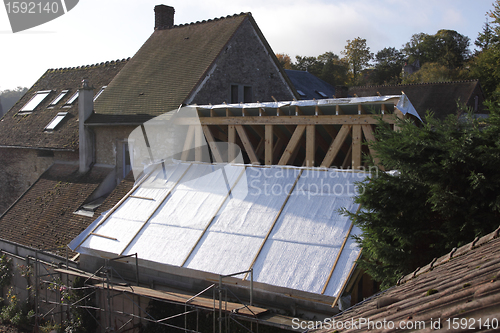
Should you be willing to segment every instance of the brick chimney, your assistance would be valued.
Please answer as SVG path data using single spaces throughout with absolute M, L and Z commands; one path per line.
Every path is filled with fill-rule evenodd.
M 174 15 L 175 11 L 173 7 L 168 6 L 164 5 L 158 5 L 154 7 L 155 15 L 155 30 L 167 29 L 172 27 L 174 24 Z

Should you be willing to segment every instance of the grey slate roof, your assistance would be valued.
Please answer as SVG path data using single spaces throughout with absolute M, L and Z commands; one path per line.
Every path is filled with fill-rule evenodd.
M 480 84 L 478 80 L 470 80 L 468 81 L 442 82 L 399 85 L 390 85 L 350 87 L 348 93 L 353 97 L 355 93 L 359 97 L 372 96 L 376 96 L 378 92 L 382 95 L 400 95 L 402 91 L 408 96 L 421 118 L 425 116 L 427 110 L 433 111 L 436 117 L 442 119 L 450 114 L 456 114 L 457 110 L 457 101 L 460 100 L 460 102 L 474 108 L 476 96 L 478 105 L 477 113 L 483 113 L 482 105 L 484 97 Z
M 124 59 L 98 64 L 71 68 L 49 69 L 5 115 L 0 121 L 0 146 L 63 150 L 70 150 L 74 151 L 78 149 L 78 100 L 70 107 L 63 106 L 81 86 L 83 79 L 87 79 L 94 90 L 95 95 L 103 86 L 107 86 L 128 61 Z M 29 114 L 17 114 L 37 91 L 51 90 L 50 94 Z M 68 112 L 68 114 L 54 131 L 48 132 L 43 130 L 59 112 Z M 64 90 L 70 90 L 53 108 L 48 105 Z
M 335 95 L 335 89 L 333 86 L 310 73 L 306 71 L 294 70 L 285 70 L 285 71 L 296 90 L 299 93 L 300 99 L 308 100 L 317 99 L 332 98 L 333 95 Z

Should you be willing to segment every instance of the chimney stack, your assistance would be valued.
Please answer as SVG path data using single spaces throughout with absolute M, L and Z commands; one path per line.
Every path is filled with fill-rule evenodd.
M 79 171 L 82 173 L 88 172 L 93 161 L 94 152 L 93 137 L 90 130 L 84 126 L 85 121 L 89 118 L 93 111 L 93 87 L 90 87 L 87 80 L 82 80 L 82 89 L 79 89 L 78 103 L 79 119 L 79 160 L 80 166 Z
M 167 29 L 171 28 L 174 24 L 174 15 L 175 11 L 173 7 L 168 6 L 164 5 L 158 5 L 154 7 L 155 15 L 155 30 Z

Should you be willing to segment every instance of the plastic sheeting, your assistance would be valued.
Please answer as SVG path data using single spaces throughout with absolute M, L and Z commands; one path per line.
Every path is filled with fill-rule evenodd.
M 336 296 L 349 275 L 360 250 L 350 236 L 351 222 L 337 210 L 344 207 L 353 213 L 359 207 L 352 202 L 356 189 L 354 183 L 362 180 L 368 175 L 362 172 L 288 167 L 263 167 L 223 164 L 176 163 L 169 165 L 160 164 L 120 205 L 72 242 L 71 246 L 81 253 L 125 255 L 135 253 L 143 260 L 178 266 L 219 274 L 230 274 L 254 268 L 254 281 L 319 294 Z M 353 228 L 351 234 L 359 234 L 359 229 Z

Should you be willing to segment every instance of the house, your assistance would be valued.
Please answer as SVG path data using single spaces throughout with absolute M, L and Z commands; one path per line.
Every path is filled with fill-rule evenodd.
M 6 114 L 0 121 L 0 189 L 0 215 L 25 191 L 56 161 L 69 161 L 78 162 L 79 135 L 78 108 L 78 92 L 84 79 L 92 81 L 94 86 L 92 94 L 93 98 L 97 99 L 103 90 L 123 67 L 127 63 L 126 59 L 97 64 L 70 68 L 49 69 Z
M 336 91 L 333 86 L 310 73 L 306 71 L 285 69 L 285 71 L 297 92 L 301 100 L 323 99 L 335 97 L 347 97 L 345 96 L 336 96 Z
M 83 165 L 80 171 L 86 171 L 94 163 L 116 167 L 116 185 L 129 172 L 127 137 L 134 128 L 153 117 L 177 108 L 182 104 L 262 101 L 289 100 L 296 96 L 289 79 L 279 65 L 271 49 L 251 15 L 247 13 L 190 24 L 174 25 L 174 8 L 161 5 L 155 7 L 155 31 L 132 59 L 114 61 L 88 66 L 48 70 L 8 113 L 0 122 L 0 187 L 8 190 L 0 192 L 0 213 L 4 211 L 55 161 L 80 161 Z M 78 90 L 83 79 L 87 80 L 95 105 L 87 104 L 83 117 L 78 117 Z
M 174 8 L 162 5 L 155 7 L 155 30 L 151 36 L 110 84 L 95 104 L 94 111 L 85 122 L 85 126 L 95 132 L 96 142 L 95 162 L 99 164 L 115 165 L 125 174 L 129 168 L 124 157 L 128 155 L 127 137 L 134 128 L 148 120 L 172 110 L 178 109 L 181 105 L 204 104 L 267 102 L 275 100 L 290 100 L 296 97 L 293 87 L 250 13 L 245 13 L 188 24 L 174 25 Z
M 424 118 L 427 111 L 432 111 L 438 119 L 443 119 L 448 115 L 455 115 L 459 110 L 456 103 L 464 104 L 472 109 L 474 113 L 481 114 L 485 112 L 483 107 L 484 95 L 480 84 L 478 80 L 471 80 L 467 81 L 442 82 L 430 83 L 424 83 L 400 85 L 388 85 L 356 87 L 350 87 L 348 91 L 349 95 L 362 97 L 367 96 L 401 94 L 402 92 L 408 96 L 421 118 Z
M 319 328 L 315 332 L 377 332 L 418 330 L 424 332 L 439 330 L 448 331 L 462 329 L 493 332 L 498 330 L 500 323 L 500 281 L 498 277 L 500 269 L 500 227 L 493 232 L 459 248 L 455 248 L 449 253 L 439 258 L 434 259 L 431 263 L 400 279 L 397 285 L 382 292 L 323 322 L 299 322 L 296 327 Z

